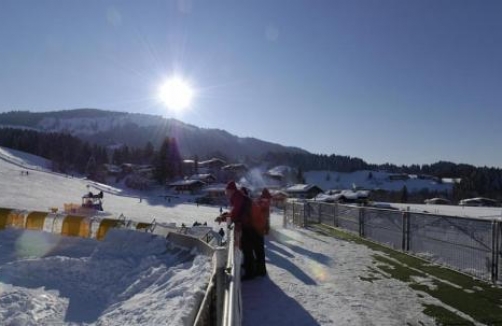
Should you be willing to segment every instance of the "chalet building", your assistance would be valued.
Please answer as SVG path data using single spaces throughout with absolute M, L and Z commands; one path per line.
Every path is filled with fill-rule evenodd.
M 207 174 L 195 174 L 190 177 L 191 180 L 198 180 L 203 182 L 207 184 L 211 184 L 215 183 L 217 179 L 216 178 L 213 174 L 205 173 Z
M 226 184 L 217 184 L 213 185 L 207 187 L 203 189 L 204 196 L 197 199 L 197 203 L 216 205 L 226 206 L 230 203 L 226 195 L 225 188 L 226 190 Z
M 244 176 L 248 171 L 248 169 L 246 165 L 242 164 L 230 164 L 223 167 L 222 166 L 222 171 L 224 175 L 227 180 L 237 180 Z
M 277 190 L 271 190 L 270 192 L 272 197 L 271 200 L 271 206 L 273 206 L 282 209 L 285 207 L 285 204 L 289 196 L 288 195 L 286 192 Z
M 291 197 L 295 198 L 310 199 L 316 197 L 319 193 L 323 193 L 322 189 L 315 185 L 309 184 L 298 184 L 289 187 L 285 189 L 285 192 Z
M 207 171 L 218 171 L 222 169 L 227 163 L 223 160 L 217 158 L 213 158 L 205 161 L 201 161 L 198 163 L 198 167 Z
M 182 163 L 182 171 L 183 175 L 191 175 L 197 172 L 196 170 L 195 172 L 195 161 L 193 160 L 183 160 Z
M 177 193 L 185 193 L 194 194 L 200 192 L 203 187 L 204 187 L 205 183 L 199 180 L 184 180 L 180 181 L 171 183 L 167 186 L 174 189 Z
M 392 174 L 388 176 L 389 180 L 394 181 L 405 181 L 409 179 L 409 175 L 407 174 Z
M 431 180 L 436 182 L 440 181 L 438 177 L 430 175 L 424 174 L 418 174 L 417 177 L 418 179 L 427 180 Z
M 117 176 L 121 174 L 122 173 L 122 169 L 119 166 L 111 164 L 103 164 L 103 166 L 108 176 Z

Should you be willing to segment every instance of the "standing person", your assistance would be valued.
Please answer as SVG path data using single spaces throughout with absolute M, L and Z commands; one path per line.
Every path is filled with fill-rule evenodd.
M 268 273 L 266 272 L 265 253 L 265 245 L 264 236 L 269 233 L 270 225 L 269 216 L 270 204 L 270 200 L 271 196 L 267 188 L 264 188 L 261 195 L 257 201 L 259 211 L 253 215 L 253 219 L 258 219 L 265 220 L 259 223 L 255 223 L 260 226 L 256 230 L 256 240 L 254 243 L 254 250 L 256 258 L 256 274 L 260 276 L 264 276 Z
M 262 213 L 263 213 L 266 220 L 265 236 L 266 234 L 267 236 L 270 230 L 270 208 L 271 200 L 272 196 L 267 188 L 263 188 L 259 201 L 262 209 Z
M 225 191 L 227 198 L 229 198 L 230 204 L 232 208 L 230 212 L 226 212 L 220 215 L 216 220 L 217 222 L 221 222 L 223 218 L 230 217 L 231 221 L 235 224 L 235 228 L 236 232 L 242 231 L 240 244 L 243 255 L 244 263 L 243 265 L 245 273 L 242 279 L 245 280 L 253 279 L 256 274 L 255 259 L 253 251 L 254 245 L 253 243 L 256 239 L 256 233 L 251 224 L 251 199 L 238 190 L 234 181 L 230 181 L 227 185 Z

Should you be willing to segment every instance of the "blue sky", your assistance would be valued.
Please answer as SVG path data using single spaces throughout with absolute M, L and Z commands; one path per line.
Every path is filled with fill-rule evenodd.
M 502 152 L 498 143 L 502 138 L 502 1 L 346 1 L 288 0 L 266 1 L 186 1 L 10 0 L 0 0 L 0 111 L 21 110 L 42 111 L 89 107 L 109 110 L 158 114 L 202 127 L 224 129 L 239 136 L 249 136 L 286 145 L 297 146 L 316 153 L 349 155 L 359 157 L 371 163 L 422 164 L 441 160 L 502 167 Z M 196 89 L 197 95 L 189 111 L 174 114 L 157 101 L 157 91 L 164 78 L 174 74 L 183 75 Z

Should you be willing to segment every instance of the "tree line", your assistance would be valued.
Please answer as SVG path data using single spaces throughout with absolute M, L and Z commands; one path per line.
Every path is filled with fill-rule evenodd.
M 455 200 L 472 197 L 483 196 L 493 198 L 498 200 L 502 200 L 502 169 L 493 167 L 477 167 L 467 164 L 458 164 L 445 161 L 441 161 L 431 164 L 420 165 L 416 164 L 400 166 L 388 163 L 378 165 L 376 164 L 370 164 L 359 158 L 339 155 L 312 154 L 283 152 L 270 152 L 262 156 L 262 161 L 269 163 L 270 166 L 283 165 L 287 165 L 305 171 L 316 170 L 320 170 L 344 172 L 352 172 L 361 170 L 378 171 L 385 171 L 391 173 L 401 173 L 433 176 L 439 178 L 458 178 L 461 182 L 455 183 L 453 192 L 448 196 Z
M 124 163 L 144 164 L 153 166 L 155 179 L 162 184 L 166 181 L 181 176 L 182 160 L 177 143 L 175 138 L 166 137 L 157 151 L 149 141 L 144 148 L 131 148 L 127 146 L 120 146 L 114 149 L 109 149 L 95 144 L 91 144 L 69 134 L 61 133 L 45 133 L 32 130 L 26 130 L 14 128 L 0 128 L 0 146 L 6 147 L 42 157 L 52 161 L 52 169 L 57 172 L 68 173 L 78 172 L 98 181 L 103 181 L 104 175 L 103 164 L 111 164 L 120 165 Z

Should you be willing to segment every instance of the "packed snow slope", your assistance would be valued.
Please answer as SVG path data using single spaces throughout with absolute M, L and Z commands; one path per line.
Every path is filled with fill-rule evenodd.
M 0 319 L 4 325 L 186 325 L 191 312 L 195 308 L 196 298 L 202 296 L 211 272 L 210 258 L 202 255 L 196 255 L 185 249 L 166 246 L 166 239 L 151 234 L 127 230 L 110 230 L 103 242 L 89 239 L 65 237 L 43 232 L 9 229 L 0 232 Z
M 104 193 L 104 210 L 110 215 L 117 217 L 123 214 L 128 219 L 144 222 L 150 222 L 155 218 L 157 222 L 184 224 L 192 225 L 194 221 L 212 223 L 219 212 L 219 207 L 200 206 L 188 201 L 194 198 L 180 196 L 173 198 L 161 197 L 167 193 L 162 187 L 148 192 L 138 192 L 120 189 L 100 184 L 84 179 L 51 172 L 37 165 L 45 162 L 42 158 L 19 152 L 0 148 L 0 207 L 42 211 L 47 211 L 52 207 L 63 208 L 64 203 L 81 203 L 81 196 L 91 191 L 97 194 L 101 189 Z M 21 172 L 28 170 L 28 174 Z

